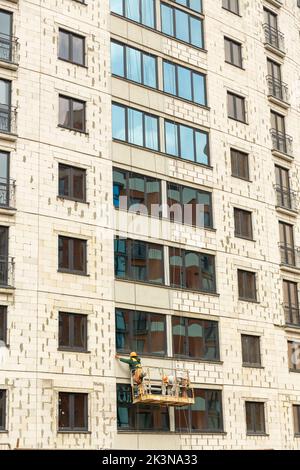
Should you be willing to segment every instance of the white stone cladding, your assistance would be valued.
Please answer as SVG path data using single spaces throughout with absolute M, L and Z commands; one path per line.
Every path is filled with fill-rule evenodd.
M 297 329 L 285 330 L 284 325 L 282 278 L 299 283 L 300 271 L 280 269 L 278 220 L 294 224 L 295 247 L 300 246 L 299 214 L 291 215 L 276 209 L 274 164 L 279 163 L 290 169 L 292 188 L 298 191 L 300 178 L 300 41 L 300 11 L 295 0 L 285 0 L 279 9 L 273 0 L 240 1 L 241 17 L 222 9 L 222 0 L 203 0 L 205 52 L 110 13 L 109 0 L 88 0 L 85 5 L 73 0 L 0 0 L 0 8 L 14 12 L 14 33 L 19 43 L 19 64 L 17 68 L 0 68 L 0 78 L 12 80 L 12 104 L 17 107 L 17 138 L 0 137 L 0 150 L 11 151 L 11 177 L 16 180 L 16 212 L 12 215 L 0 210 L 0 225 L 9 226 L 9 255 L 15 258 L 14 289 L 0 289 L 0 305 L 8 305 L 8 360 L 0 367 L 0 389 L 7 389 L 7 431 L 0 433 L 0 449 L 12 447 L 55 449 L 61 448 L 110 449 L 300 449 L 300 439 L 294 436 L 292 404 L 300 404 L 300 374 L 288 372 L 287 341 L 300 339 Z M 221 363 L 185 361 L 197 386 L 222 390 L 224 433 L 129 433 L 117 431 L 116 382 L 128 382 L 128 369 L 115 360 L 115 306 L 218 320 Z M 157 235 L 150 240 L 166 245 L 206 251 L 216 256 L 217 296 L 125 281 L 114 281 L 112 165 L 212 191 L 214 230 L 207 230 L 156 220 Z M 111 100 L 210 131 L 211 168 L 112 141 L 111 122 Z M 198 106 L 110 75 L 110 37 L 207 74 L 208 108 Z M 62 433 L 57 430 L 58 394 L 61 390 L 89 393 L 89 433 Z M 58 314 L 60 310 L 88 315 L 88 353 L 58 351 Z M 57 272 L 58 234 L 88 239 L 88 277 Z M 87 204 L 64 200 L 57 196 L 59 161 L 87 169 Z M 87 101 L 86 133 L 79 133 L 57 127 L 59 93 Z M 83 68 L 57 59 L 59 26 L 86 36 L 87 65 Z M 286 116 L 287 133 L 293 137 L 294 159 L 283 159 L 271 153 L 270 108 Z M 290 107 L 284 110 L 267 98 L 267 56 L 282 63 L 283 80 L 289 87 Z M 264 47 L 263 6 L 278 12 L 280 29 L 285 35 L 286 56 L 279 59 Z M 246 400 L 265 401 L 266 436 L 249 436 L 246 431 L 245 404 Z M 253 369 L 242 367 L 241 333 L 259 334 L 261 338 L 262 368 Z M 258 303 L 238 301 L 237 268 L 257 272 Z M 253 213 L 253 242 L 234 237 L 233 209 L 236 205 Z M 231 177 L 230 146 L 249 152 L 251 182 Z M 247 97 L 247 126 L 227 118 L 227 89 Z M 243 43 L 243 71 L 224 62 L 224 35 Z M 141 215 L 130 236 L 147 240 L 147 218 Z M 174 360 L 145 358 L 144 364 L 162 366 Z M 124 213 L 125 223 L 134 217 Z

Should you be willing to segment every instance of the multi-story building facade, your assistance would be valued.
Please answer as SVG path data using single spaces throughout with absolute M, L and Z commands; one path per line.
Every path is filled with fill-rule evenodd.
M 299 245 L 300 113 L 300 9 L 298 0 L 110 0 L 5 0 L 0 0 L 0 236 L 0 448 L 92 448 L 191 449 L 299 449 L 300 423 L 300 315 L 298 296 L 300 277 Z M 195 392 L 195 406 L 181 409 L 131 404 L 129 368 L 115 359 L 115 355 L 127 356 L 132 349 L 140 353 L 144 367 L 188 368 Z M 168 208 L 174 204 L 191 207 L 188 217 Z M 154 203 L 160 207 L 155 214 L 152 210 Z

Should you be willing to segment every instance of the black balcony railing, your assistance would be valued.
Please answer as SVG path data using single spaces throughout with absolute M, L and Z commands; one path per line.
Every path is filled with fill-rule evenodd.
M 14 284 L 14 259 L 10 257 L 6 256 L 0 256 L 0 287 L 12 287 Z
M 268 91 L 268 95 L 273 97 L 283 102 L 288 103 L 289 101 L 288 90 L 288 86 L 280 80 L 276 79 L 270 75 L 267 76 Z
M 18 63 L 18 42 L 17 38 L 0 33 L 0 61 L 16 64 Z
M 299 268 L 300 266 L 299 249 L 292 245 L 291 244 L 279 243 L 281 258 L 281 263 L 286 266 L 295 267 Z
M 0 132 L 12 134 L 16 134 L 17 130 L 16 122 L 17 120 L 16 118 L 17 114 L 16 107 L 15 107 L 0 103 Z
M 276 150 L 287 155 L 291 156 L 293 155 L 293 151 L 292 144 L 293 140 L 292 137 L 286 134 L 280 132 L 275 129 L 271 129 L 272 146 L 274 150 Z
M 285 320 L 286 324 L 288 324 L 298 326 L 300 327 L 300 311 L 299 307 L 294 307 L 291 305 L 286 304 L 285 306 L 284 304 Z
M 277 207 L 279 207 L 297 212 L 298 208 L 297 197 L 295 192 L 288 188 L 286 189 L 279 185 L 275 185 L 276 199 L 276 203 Z
M 11 208 L 15 208 L 15 188 L 16 190 L 15 180 L 8 179 L 0 177 L 0 207 Z
M 268 24 L 266 22 L 263 26 L 265 36 L 265 40 L 266 44 L 268 44 L 282 52 L 286 51 L 285 50 L 284 41 L 284 35 L 278 29 L 274 28 Z

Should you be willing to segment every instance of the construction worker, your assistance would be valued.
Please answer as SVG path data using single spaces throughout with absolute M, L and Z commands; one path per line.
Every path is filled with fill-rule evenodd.
M 141 360 L 137 353 L 135 352 L 131 352 L 130 355 L 129 359 L 122 358 L 118 355 L 114 356 L 122 362 L 128 364 L 134 381 L 137 385 L 141 384 L 145 375 L 142 370 Z

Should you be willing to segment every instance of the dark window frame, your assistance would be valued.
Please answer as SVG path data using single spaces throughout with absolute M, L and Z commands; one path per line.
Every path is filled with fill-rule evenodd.
M 69 104 L 69 112 L 68 110 L 70 117 L 70 127 L 66 125 L 59 123 L 58 126 L 59 127 L 81 133 L 85 134 L 87 133 L 86 128 L 86 105 L 87 107 L 86 101 L 85 101 L 65 95 L 61 94 L 59 94 L 59 102 L 61 98 L 67 100 L 68 100 Z M 83 128 L 81 129 L 76 128 L 73 126 L 74 122 L 74 118 L 73 115 L 74 111 L 73 106 L 74 103 L 79 103 L 83 105 Z
M 79 167 L 75 167 L 74 165 L 70 165 L 63 163 L 59 163 L 58 168 L 59 179 L 58 184 L 58 196 L 61 198 L 68 200 L 72 200 L 78 202 L 86 203 L 87 202 L 86 195 L 86 169 Z M 77 198 L 73 196 L 74 192 L 74 179 L 73 181 L 74 174 L 74 170 L 77 171 L 81 171 L 83 174 L 83 186 L 82 190 L 83 194 L 83 198 Z M 69 170 L 70 173 L 68 179 L 69 184 L 68 185 L 68 189 L 69 195 L 65 195 L 60 193 L 60 188 L 59 184 L 60 178 L 60 169 L 62 169 L 63 168 Z
M 113 15 L 120 16 L 124 18 L 129 21 L 131 21 L 134 23 L 144 25 L 142 26 L 153 30 L 157 29 L 157 21 L 156 8 L 156 4 L 155 0 L 153 0 L 154 23 L 153 27 L 146 24 L 142 22 L 142 9 L 141 0 L 137 0 L 139 1 L 139 13 L 140 21 L 136 21 L 132 19 L 127 17 L 125 13 L 126 12 L 126 8 L 125 8 L 127 0 L 121 0 L 122 2 L 122 14 L 120 14 L 116 13 L 111 10 L 110 10 Z
M 202 15 L 203 13 L 203 2 L 204 1 L 200 0 L 200 7 L 201 7 L 200 11 L 193 9 L 190 4 L 190 0 L 186 0 L 187 4 L 188 5 L 183 5 L 176 0 L 170 0 L 176 3 L 178 5 L 191 10 L 191 11 L 200 14 L 198 15 Z
M 287 341 L 288 345 L 288 357 L 289 367 L 289 371 L 292 372 L 300 373 L 300 342 L 296 341 L 289 340 Z M 292 362 L 292 358 L 290 354 L 290 353 L 295 354 L 297 354 L 297 359 L 299 358 L 298 362 Z
M 71 433 L 74 432 L 88 432 L 89 427 L 88 418 L 88 399 L 89 395 L 88 393 L 68 392 L 58 392 L 58 431 L 61 432 Z M 76 395 L 84 395 L 84 416 L 85 426 L 81 428 L 74 426 L 75 409 L 74 405 L 75 401 L 74 399 Z M 63 394 L 69 396 L 69 402 L 68 404 L 69 408 L 70 426 L 66 427 L 62 427 L 59 425 L 60 413 L 61 409 L 60 404 L 60 396 Z
M 205 50 L 205 44 L 204 25 L 203 18 L 187 12 L 168 3 L 160 2 L 160 6 L 161 28 L 161 33 L 168 37 L 170 37 L 178 41 L 200 50 Z M 177 38 L 176 33 L 177 28 L 176 25 L 176 10 L 187 14 L 188 18 L 188 25 L 189 41 L 186 41 L 180 38 Z M 164 32 L 162 26 L 162 6 L 166 6 L 172 9 L 172 28 L 175 35 L 171 35 Z M 191 23 L 193 18 L 197 20 L 201 23 L 201 42 L 202 46 L 201 47 L 191 42 L 192 36 L 192 28 Z
M 231 147 L 230 149 L 231 167 L 231 173 L 232 177 L 238 178 L 243 180 L 246 181 L 250 182 L 249 160 L 249 153 L 242 151 L 239 150 L 235 148 Z M 244 166 L 245 166 L 245 172 L 246 176 L 242 176 L 239 172 L 239 159 L 240 157 L 245 159 L 246 163 Z
M 300 323 L 300 313 L 299 304 L 298 287 L 298 283 L 296 282 L 285 279 L 283 279 L 283 292 L 285 292 L 284 287 L 285 284 L 287 286 L 287 290 L 288 298 L 286 302 L 284 298 L 284 307 L 286 320 L 285 320 L 287 324 L 292 325 L 297 324 L 299 327 Z M 298 323 L 293 321 L 294 316 L 295 314 L 298 319 Z M 295 297 L 296 303 L 294 304 L 293 305 L 292 298 Z M 294 293 L 292 293 L 292 288 L 294 291 Z M 289 320 L 288 322 L 287 320 L 287 316 Z
M 242 16 L 240 14 L 240 7 L 239 0 L 236 0 L 236 4 L 237 6 L 237 10 L 231 8 L 232 2 L 232 0 L 224 0 L 222 2 L 222 8 L 229 12 L 238 16 Z M 227 6 L 224 5 L 225 1 L 227 4 Z M 233 0 L 234 2 L 235 0 Z
M 85 239 L 78 238 L 61 235 L 59 235 L 58 238 L 58 272 L 66 273 L 68 274 L 87 275 L 87 240 Z M 81 241 L 83 244 L 83 263 L 84 267 L 83 271 L 74 269 L 74 240 L 77 241 Z M 60 249 L 59 247 L 60 243 L 60 239 L 67 239 L 68 241 L 68 259 L 70 268 L 64 268 L 60 267 L 59 260 Z
M 227 91 L 228 109 L 228 118 L 244 124 L 247 124 L 246 99 L 245 97 L 233 92 L 229 91 Z M 241 100 L 242 106 L 242 111 L 243 117 L 244 118 L 240 119 L 236 116 L 238 115 L 237 110 L 237 100 Z M 229 97 L 233 97 L 233 109 L 234 115 L 230 115 L 229 104 Z
M 0 403 L 2 406 L 2 419 L 0 422 L 0 431 L 5 431 L 6 429 L 7 407 L 7 390 L 5 389 L 0 389 L 0 395 L 2 395 L 2 399 L 0 396 Z
M 69 56 L 70 57 L 66 58 L 60 56 L 60 52 L 58 49 L 58 58 L 63 61 L 77 65 L 82 67 L 86 67 L 86 37 L 73 32 L 63 28 L 59 28 L 59 42 L 60 40 L 60 33 L 62 33 L 68 35 L 68 48 Z M 73 37 L 81 39 L 83 43 L 83 49 L 82 62 L 83 63 L 74 61 L 73 54 Z
M 294 225 L 283 221 L 279 220 L 280 244 L 281 264 L 289 266 L 296 267 L 296 252 L 294 232 Z M 290 234 L 291 240 L 291 244 L 287 242 Z M 283 230 L 283 241 L 281 238 L 281 233 Z M 281 232 L 280 227 L 283 227 Z
M 0 341 L 3 341 L 7 346 L 7 313 L 8 307 L 4 305 L 0 305 L 0 319 L 2 315 L 2 324 L 3 334 L 2 339 L 0 336 Z
M 88 330 L 88 318 L 86 314 L 82 314 L 60 311 L 58 315 L 58 323 L 59 327 L 58 340 L 58 349 L 61 350 L 81 352 L 87 352 Z M 74 345 L 75 333 L 75 317 L 81 317 L 81 319 L 84 319 L 84 347 L 79 347 Z M 60 343 L 61 331 L 61 316 L 68 316 L 69 338 L 69 345 L 63 345 Z
M 257 302 L 257 273 L 252 271 L 247 271 L 243 269 L 239 269 L 237 270 L 238 280 L 238 286 L 239 300 L 251 302 Z M 245 284 L 247 281 L 245 278 L 249 275 L 253 276 L 254 282 L 254 297 L 249 297 L 241 295 L 240 288 L 239 290 L 239 285 L 240 275 L 242 275 L 243 273 L 243 289 L 244 293 L 247 289 L 245 289 Z
M 293 404 L 292 406 L 294 425 L 294 435 L 296 436 L 300 436 L 300 405 L 298 404 Z
M 247 434 L 250 435 L 266 435 L 266 421 L 265 406 L 265 402 L 247 401 L 245 402 L 246 422 L 246 426 Z M 256 419 L 257 416 L 256 411 L 256 407 L 259 406 L 262 410 L 262 422 L 260 423 L 263 430 L 257 430 L 259 426 Z M 247 423 L 247 419 L 249 415 L 250 413 L 250 419 L 253 425 L 253 429 L 249 429 Z
M 250 211 L 235 207 L 234 208 L 234 225 L 235 227 L 234 234 L 236 238 L 240 238 L 245 239 L 251 241 L 253 241 L 253 226 L 252 217 L 253 213 Z M 245 229 L 243 228 L 246 226 L 245 221 L 245 217 L 249 218 L 248 219 L 250 231 L 247 234 Z M 243 233 L 243 229 L 245 232 L 246 233 Z
M 226 36 L 224 36 L 224 43 L 229 43 L 230 56 L 230 60 L 226 60 L 226 44 L 225 47 L 225 62 L 233 66 L 238 68 L 243 69 L 243 60 L 242 47 L 242 43 L 241 43 Z M 239 55 L 239 64 L 234 63 L 234 54 L 233 49 L 234 45 L 238 47 Z
M 245 334 L 241 334 L 242 354 L 242 360 L 243 366 L 251 367 L 255 368 L 260 367 L 262 366 L 261 355 L 261 337 L 257 335 Z M 253 348 L 252 341 L 255 341 L 257 350 L 254 352 L 258 354 L 257 355 L 258 361 L 253 361 L 248 359 L 254 358 L 253 357 L 254 350 Z M 250 342 L 245 343 L 246 337 L 247 339 L 251 338 Z

